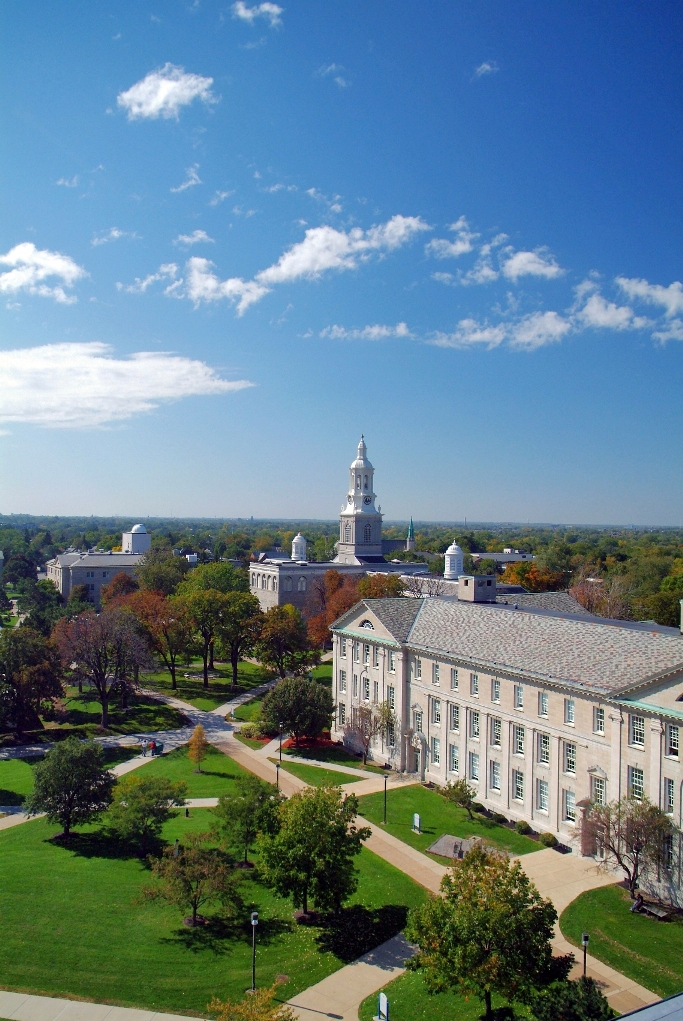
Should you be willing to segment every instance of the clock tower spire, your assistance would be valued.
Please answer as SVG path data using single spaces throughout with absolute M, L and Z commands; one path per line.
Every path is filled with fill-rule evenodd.
M 374 469 L 367 457 L 367 449 L 363 435 L 361 435 L 356 458 L 349 467 L 349 488 L 345 503 L 342 507 L 340 517 L 340 530 L 336 563 L 360 565 L 385 562 L 382 553 L 382 515 L 380 509 L 375 506 L 374 479 Z

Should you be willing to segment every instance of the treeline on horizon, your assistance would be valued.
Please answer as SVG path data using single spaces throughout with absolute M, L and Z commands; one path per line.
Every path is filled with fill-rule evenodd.
M 500 580 L 524 585 L 531 590 L 568 589 L 587 609 L 602 616 L 652 620 L 671 626 L 679 625 L 679 601 L 683 596 L 683 528 L 508 524 L 472 525 L 416 522 L 415 529 L 416 547 L 414 553 L 393 552 L 391 559 L 424 561 L 435 575 L 443 572 L 443 554 L 455 538 L 465 553 L 465 570 L 483 573 L 501 570 L 485 558 L 475 564 L 471 555 L 502 551 L 505 546 L 533 553 L 536 562 L 508 566 Z M 152 537 L 152 548 L 159 552 L 197 553 L 201 563 L 222 558 L 247 563 L 258 554 L 276 547 L 289 552 L 293 537 L 300 530 L 308 542 L 309 559 L 324 562 L 333 559 L 338 533 L 337 521 L 287 520 L 142 518 Z M 135 518 L 113 517 L 0 515 L 0 547 L 5 557 L 5 582 L 12 581 L 12 557 L 23 557 L 40 571 L 48 560 L 68 548 L 120 550 L 121 534 L 135 523 Z M 405 539 L 407 523 L 386 523 L 382 534 L 389 539 Z

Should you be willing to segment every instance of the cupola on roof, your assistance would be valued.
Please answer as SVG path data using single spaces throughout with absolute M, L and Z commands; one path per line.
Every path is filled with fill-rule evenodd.
M 131 529 L 131 533 L 146 533 L 146 528 L 143 524 L 139 523 L 134 525 Z
M 360 442 L 359 442 L 357 450 L 357 457 L 350 467 L 352 468 L 371 468 L 373 467 L 367 458 L 367 448 L 365 443 L 363 434 L 361 434 Z
M 446 555 L 463 555 L 463 551 L 461 547 L 457 543 L 455 538 L 453 542 L 446 551 Z

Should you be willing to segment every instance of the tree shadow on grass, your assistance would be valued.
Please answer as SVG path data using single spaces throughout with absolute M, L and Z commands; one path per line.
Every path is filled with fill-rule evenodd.
M 105 828 L 88 832 L 72 832 L 68 838 L 64 838 L 61 834 L 49 838 L 48 842 L 81 857 L 88 858 L 99 858 L 115 860 L 125 860 L 138 859 L 143 867 L 149 868 L 147 855 L 152 854 L 159 857 L 163 850 L 164 845 L 162 841 L 156 841 L 143 850 L 139 843 L 128 841 L 111 831 Z
M 179 946 L 194 953 L 199 953 L 207 950 L 218 956 L 227 952 L 235 943 L 251 944 L 252 934 L 252 927 L 249 920 L 245 921 L 243 917 L 232 919 L 215 916 L 208 919 L 205 925 L 194 927 L 181 927 L 175 930 L 171 936 L 162 938 L 160 942 L 164 944 Z M 258 942 L 260 946 L 267 945 L 274 939 L 292 930 L 292 924 L 285 919 L 276 918 L 264 919 L 261 915 L 258 927 Z
M 407 916 L 407 908 L 403 905 L 386 905 L 377 909 L 369 909 L 361 905 L 354 905 L 344 909 L 338 916 L 330 915 L 325 917 L 319 934 L 315 939 L 320 950 L 330 952 L 345 963 L 349 963 L 390 939 L 405 927 Z
M 0 805 L 9 807 L 10 806 L 19 806 L 23 804 L 26 796 L 11 790 L 0 788 Z

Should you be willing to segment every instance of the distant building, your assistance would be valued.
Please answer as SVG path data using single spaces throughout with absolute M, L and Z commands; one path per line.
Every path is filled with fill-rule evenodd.
M 122 534 L 122 552 L 109 552 L 93 550 L 86 552 L 71 550 L 59 555 L 46 563 L 46 576 L 55 586 L 66 601 L 75 587 L 81 585 L 86 586 L 88 592 L 87 601 L 99 607 L 101 588 L 109 584 L 117 574 L 124 573 L 133 578 L 136 568 L 151 545 L 151 537 L 142 524 L 136 524 L 131 530 Z
M 310 603 L 312 588 L 317 579 L 322 579 L 328 570 L 333 569 L 345 575 L 360 577 L 369 572 L 409 574 L 426 574 L 427 568 L 424 563 L 392 563 L 384 558 L 387 553 L 414 548 L 414 528 L 411 520 L 406 540 L 387 540 L 382 538 L 382 515 L 380 506 L 375 506 L 374 469 L 367 457 L 367 447 L 361 435 L 356 458 L 349 468 L 350 480 L 346 501 L 341 508 L 337 554 L 332 562 L 308 562 L 307 557 L 307 542 L 300 533 L 292 541 L 291 557 L 279 549 L 262 553 L 250 566 L 250 592 L 258 598 L 263 611 L 277 605 L 291 604 L 302 610 Z

